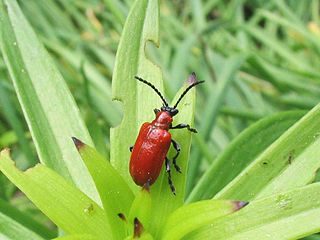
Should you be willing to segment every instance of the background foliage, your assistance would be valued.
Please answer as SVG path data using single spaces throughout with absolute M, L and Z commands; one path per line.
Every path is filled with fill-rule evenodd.
M 319 0 L 301 1 L 249 1 L 241 0 L 219 1 L 215 0 L 203 1 L 198 0 L 184 1 L 160 1 L 160 50 L 151 42 L 146 47 L 148 58 L 159 65 L 163 73 L 165 94 L 171 100 L 192 71 L 196 72 L 199 79 L 206 80 L 206 84 L 198 89 L 195 125 L 200 133 L 193 138 L 187 182 L 187 202 L 214 196 L 201 195 L 201 187 L 193 188 L 198 181 L 203 182 L 202 190 L 207 188 L 211 179 L 200 178 L 208 167 L 217 172 L 224 159 L 229 159 L 228 153 L 216 159 L 219 154 L 224 151 L 231 141 L 245 129 L 261 118 L 287 110 L 296 110 L 291 113 L 281 114 L 257 126 L 261 135 L 252 134 L 252 160 L 304 114 L 318 103 L 320 99 L 319 65 L 320 37 Z M 109 158 L 110 150 L 110 128 L 118 125 L 122 118 L 121 104 L 111 99 L 111 81 L 117 49 L 125 20 L 132 3 L 128 0 L 90 0 L 84 1 L 42 0 L 40 1 L 19 1 L 20 7 L 43 44 L 50 53 L 73 95 L 78 105 L 93 142 L 100 153 Z M 25 169 L 33 165 L 38 161 L 28 128 L 8 74 L 8 69 L 0 57 L 0 148 L 10 147 L 19 167 Z M 56 229 L 18 190 L 1 175 L 0 200 L 29 214 L 40 222 L 44 232 L 54 237 Z M 228 182 L 222 182 L 224 175 L 212 188 L 217 192 Z M 246 166 L 233 167 L 234 162 L 230 161 L 229 169 L 242 169 Z M 242 153 L 238 143 L 232 151 Z M 272 131 L 262 132 L 271 125 L 274 127 Z M 90 137 L 84 135 L 83 139 L 90 143 Z M 288 152 L 288 157 L 296 155 Z M 241 144 L 250 144 L 239 140 Z M 213 167 L 210 163 L 217 162 Z

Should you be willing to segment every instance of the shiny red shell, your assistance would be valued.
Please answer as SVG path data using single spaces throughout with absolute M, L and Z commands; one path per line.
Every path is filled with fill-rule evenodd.
M 130 161 L 130 173 L 133 179 L 136 184 L 142 186 L 148 182 L 150 185 L 155 182 L 159 175 L 171 143 L 171 135 L 168 131 L 170 127 L 172 122 L 172 118 L 167 111 L 160 111 L 156 114 L 156 118 L 150 123 L 147 122 L 142 125 L 136 141 L 133 148 Z

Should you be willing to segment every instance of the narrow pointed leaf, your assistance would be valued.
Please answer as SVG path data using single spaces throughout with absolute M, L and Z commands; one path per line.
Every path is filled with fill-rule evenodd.
M 246 57 L 242 54 L 238 54 L 231 57 L 225 60 L 220 60 L 222 65 L 221 68 L 217 72 L 217 76 L 218 78 L 214 94 L 211 94 L 207 100 L 208 103 L 203 111 L 204 113 L 199 129 L 199 134 L 204 140 L 208 140 L 216 121 L 220 109 L 233 80 L 235 77 L 235 75 L 242 64 Z M 192 154 L 191 158 L 195 160 L 191 163 L 188 170 L 187 195 L 191 191 L 196 177 L 198 172 L 199 166 L 198 162 L 201 158 L 201 154 L 200 149 L 195 149 Z
M 36 163 L 36 159 L 35 155 L 32 150 L 30 143 L 25 135 L 25 130 L 23 125 L 21 121 L 19 120 L 16 108 L 18 107 L 13 104 L 12 103 L 8 93 L 3 87 L 4 86 L 0 86 L 0 106 L 3 110 L 4 116 L 7 120 L 7 121 L 11 126 L 17 136 L 17 139 L 21 148 L 24 153 L 30 164 L 34 164 Z M 4 79 L 0 79 L 1 82 Z M 0 74 L 1 78 L 3 77 Z
M 113 97 L 123 103 L 124 113 L 124 117 L 121 125 L 111 131 L 111 162 L 117 168 L 132 187 L 133 189 L 137 189 L 134 185 L 128 170 L 128 162 L 130 158 L 129 147 L 135 143 L 136 137 L 142 123 L 152 121 L 154 117 L 153 109 L 161 107 L 161 100 L 151 88 L 135 80 L 134 77 L 136 75 L 149 81 L 157 87 L 163 93 L 160 69 L 147 59 L 144 52 L 146 41 L 151 40 L 158 44 L 158 19 L 159 15 L 158 2 L 154 0 L 148 1 L 142 1 L 135 1 L 125 24 L 120 43 L 118 48 L 115 67 L 115 71 L 113 77 Z M 173 137 L 180 143 L 183 150 L 180 155 L 178 161 L 182 168 L 183 174 L 179 176 L 174 173 L 173 178 L 177 191 L 177 197 L 173 196 L 167 183 L 167 177 L 163 171 L 159 178 L 150 190 L 152 198 L 152 219 L 150 225 L 150 232 L 155 238 L 159 237 L 161 228 L 169 213 L 175 209 L 183 203 L 184 193 L 185 177 L 191 134 L 181 129 L 181 133 L 173 134 Z M 175 118 L 174 124 L 181 123 L 187 123 L 192 124 L 194 99 L 192 90 L 178 107 L 180 112 Z
M 171 161 L 171 170 L 172 180 L 176 190 L 176 196 L 171 191 L 168 182 L 168 175 L 165 170 L 165 166 L 164 165 L 160 175 L 155 184 L 151 187 L 152 205 L 152 218 L 150 226 L 150 231 L 155 238 L 159 238 L 163 229 L 162 226 L 164 225 L 167 218 L 174 210 L 183 205 L 186 186 L 186 180 L 191 141 L 192 133 L 186 129 L 178 129 L 174 130 L 170 130 L 173 139 L 180 145 L 181 149 L 179 156 L 177 159 L 177 163 L 180 168 L 182 173 L 178 173 L 173 166 Z M 194 88 L 183 98 L 178 107 L 179 112 L 174 119 L 173 126 L 174 126 L 180 123 L 186 123 L 193 127 L 193 123 L 195 107 L 196 89 Z M 173 101 L 175 103 L 180 95 L 186 89 L 187 84 L 185 84 L 176 95 Z M 170 161 L 176 153 L 172 146 L 168 156 Z
M 108 161 L 93 148 L 83 143 L 79 140 L 75 138 L 72 138 L 79 152 L 91 175 L 95 183 L 97 189 L 100 195 L 101 200 L 110 222 L 112 225 L 112 230 L 119 238 L 123 237 L 124 231 L 124 227 L 118 216 L 119 213 L 128 213 L 133 200 L 134 196 L 131 190 L 125 181 L 121 176 L 111 165 Z
M 64 60 L 69 62 L 71 66 L 76 69 L 80 69 L 83 63 L 83 73 L 84 77 L 88 80 L 90 97 L 92 101 L 99 111 L 109 123 L 109 124 L 114 125 L 120 121 L 120 114 L 119 109 L 115 107 L 111 100 L 111 86 L 108 79 L 99 72 L 92 63 L 79 54 L 75 53 L 69 49 L 67 47 L 49 40 L 45 39 L 44 43 L 49 49 L 63 58 Z
M 15 167 L 13 162 L 10 158 L 8 150 L 3 150 L 0 154 L 0 169 L 9 179 L 12 182 L 43 212 L 56 224 L 68 234 L 90 234 L 102 238 L 113 239 L 109 223 L 105 213 L 95 202 L 69 183 L 62 177 L 52 170 L 40 164 L 35 167 L 24 172 L 22 172 Z
M 188 203 L 202 199 L 207 199 L 212 197 L 232 180 L 264 150 L 291 126 L 302 117 L 305 112 L 303 111 L 292 111 L 277 114 L 263 119 L 254 124 L 241 133 L 217 159 L 213 161 L 213 162 L 209 169 L 207 170 L 191 193 L 187 200 Z
M 271 36 L 267 35 L 260 29 L 256 27 L 251 26 L 247 25 L 249 26 L 244 26 L 243 29 L 249 34 L 260 41 L 264 44 L 271 50 L 275 52 L 288 62 L 292 64 L 297 70 L 303 71 L 311 75 L 318 77 L 319 73 L 311 67 L 309 64 L 301 59 L 298 54 L 296 54 L 292 51 L 284 44 L 279 41 L 275 38 Z
M 150 234 L 146 232 L 145 232 L 138 238 L 131 236 L 128 237 L 124 239 L 126 240 L 137 240 L 135 239 L 144 240 L 152 240 L 154 239 L 151 234 Z
M 144 227 L 144 228 L 148 229 L 150 221 L 150 218 L 152 214 L 151 207 L 152 200 L 151 199 L 150 191 L 151 190 L 144 187 L 139 191 L 141 192 L 138 192 L 136 197 L 132 204 L 129 215 L 129 221 L 130 223 L 134 221 L 134 218 L 138 218 Z
M 15 0 L 1 0 L 0 5 L 1 25 L 0 23 L 1 44 L 1 48 L 5 62 L 8 68 L 25 117 L 30 130 L 41 162 L 60 173 L 64 177 L 70 179 L 83 191 L 97 201 L 99 201 L 98 195 L 91 178 L 81 159 L 71 141 L 71 136 L 76 136 L 91 144 L 91 139 L 80 116 L 79 111 L 61 75 L 56 68 L 55 65 L 42 45 L 38 40 L 33 30 L 23 15 L 18 5 Z
M 0 212 L 0 239 L 7 240 L 22 240 L 20 239 L 29 240 L 43 240 L 46 239 L 42 237 L 36 233 L 26 227 L 20 223 L 12 219 L 4 214 Z
M 214 222 L 215 220 L 228 215 L 235 212 L 239 210 L 248 204 L 247 202 L 236 201 L 218 200 L 205 200 L 194 203 L 189 204 L 182 207 L 173 212 L 169 217 L 167 222 L 164 228 L 164 234 L 162 238 L 163 239 L 177 240 L 180 239 L 187 234 L 201 227 Z
M 8 219 L 6 224 L 4 224 L 3 228 L 7 229 L 7 230 L 11 228 L 11 224 L 10 223 L 11 221 L 15 221 L 14 225 L 18 225 L 20 224 L 22 229 L 28 229 L 36 234 L 46 239 L 54 237 L 57 233 L 53 230 L 51 230 L 35 220 L 30 216 L 25 213 L 20 211 L 16 207 L 1 199 L 0 200 L 0 213 L 4 218 Z M 5 230 L 1 231 L 0 229 L 1 234 L 5 232 Z
M 308 184 L 314 180 L 316 172 L 320 167 L 320 158 L 319 160 L 320 151 L 319 147 L 320 141 L 320 132 L 318 124 L 320 117 L 320 105 L 317 105 L 288 130 L 260 155 L 242 172 L 221 191 L 214 198 L 233 199 L 243 199 L 248 200 L 273 194 L 279 192 L 291 189 Z
M 51 240 L 98 240 L 100 239 L 92 235 L 82 234 L 73 234 L 75 235 L 71 235 L 55 238 Z
M 205 227 L 189 235 L 187 239 L 195 240 L 198 239 L 215 239 L 220 240 L 232 239 L 236 240 L 257 239 L 265 240 L 282 239 L 298 239 L 320 231 L 320 202 L 319 198 L 320 190 L 320 184 L 316 183 L 304 187 L 295 189 L 291 191 L 270 196 L 270 197 L 250 202 L 250 204 L 242 210 L 236 213 L 217 220 L 212 224 Z
M 145 51 L 145 47 L 148 40 L 152 41 L 158 44 L 159 40 L 158 37 L 159 31 L 158 24 L 159 12 L 157 0 L 136 0 L 134 3 L 126 21 L 118 48 L 113 76 L 112 88 L 113 98 L 122 102 L 124 115 L 121 125 L 115 128 L 111 129 L 110 139 L 112 147 L 110 152 L 111 162 L 133 189 L 138 190 L 131 178 L 128 169 L 130 154 L 129 147 L 135 143 L 135 139 L 142 123 L 151 120 L 154 116 L 153 109 L 162 105 L 158 96 L 147 86 L 134 79 L 136 75 L 149 81 L 157 87 L 162 93 L 162 82 L 160 69 L 146 58 Z
M 303 240 L 320 240 L 320 235 L 318 234 L 314 234 L 307 237 L 301 239 Z

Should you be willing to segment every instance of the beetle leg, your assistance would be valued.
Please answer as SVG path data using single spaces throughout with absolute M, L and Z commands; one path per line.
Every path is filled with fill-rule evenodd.
M 132 151 L 134 146 L 130 146 L 129 149 L 131 153 Z
M 154 110 L 155 115 L 156 114 L 159 112 L 160 112 L 160 110 L 156 108 Z
M 197 130 L 195 128 L 191 128 L 189 124 L 186 124 L 182 123 L 180 124 L 179 124 L 175 126 L 171 127 L 171 129 L 179 129 L 186 128 L 190 131 L 194 133 L 197 133 Z
M 176 171 L 180 173 L 181 173 L 181 170 L 179 166 L 177 165 L 176 160 L 180 153 L 180 146 L 176 141 L 172 139 L 171 141 L 173 146 L 176 151 L 176 155 L 173 158 L 173 164 L 175 168 Z
M 171 190 L 174 195 L 176 195 L 175 190 L 175 188 L 172 181 L 171 177 L 170 162 L 170 161 L 166 156 L 165 161 L 166 171 L 168 174 L 168 182 Z

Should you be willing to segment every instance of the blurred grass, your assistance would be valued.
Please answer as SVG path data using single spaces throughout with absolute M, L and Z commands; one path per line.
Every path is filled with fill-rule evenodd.
M 152 44 L 147 45 L 148 57 L 160 66 L 164 75 L 166 96 L 172 99 L 190 72 L 195 71 L 201 80 L 206 80 L 206 84 L 198 88 L 196 126 L 200 132 L 194 139 L 191 156 L 188 183 L 189 193 L 202 174 L 215 159 L 237 135 L 260 118 L 285 110 L 309 110 L 320 101 L 320 72 L 319 68 L 320 38 L 319 0 L 302 1 L 284 0 L 265 1 L 257 0 L 233 0 L 227 1 L 215 0 L 161 1 L 160 18 L 160 50 Z M 121 105 L 111 99 L 111 81 L 115 56 L 125 18 L 132 1 L 108 0 L 65 1 L 61 0 L 18 1 L 24 13 L 53 57 L 58 68 L 66 80 L 80 108 L 94 142 L 101 153 L 105 156 L 109 156 L 109 128 L 119 124 L 122 118 Z M 0 59 L 0 147 L 10 147 L 25 169 L 37 161 L 25 121 L 2 59 Z M 1 189 L 1 199 L 11 199 L 15 192 L 9 184 L 3 184 L 9 189 Z

